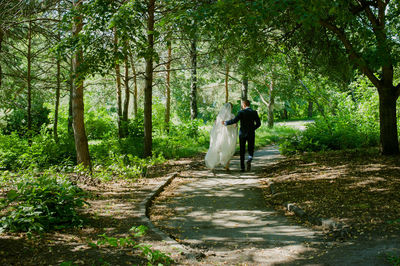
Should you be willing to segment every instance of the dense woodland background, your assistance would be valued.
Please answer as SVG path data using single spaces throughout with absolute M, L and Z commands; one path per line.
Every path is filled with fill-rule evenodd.
M 399 154 L 397 101 L 400 91 L 400 38 L 400 5 L 398 1 L 332 0 L 311 1 L 291 0 L 278 1 L 260 0 L 193 1 L 183 0 L 100 0 L 46 1 L 33 0 L 29 1 L 0 1 L 0 165 L 3 183 L 15 187 L 15 182 L 23 182 L 44 171 L 60 173 L 77 172 L 92 168 L 93 178 L 111 179 L 117 176 L 136 178 L 145 175 L 148 166 L 163 162 L 167 159 L 192 156 L 208 149 L 209 131 L 220 108 L 227 101 L 232 102 L 238 112 L 240 99 L 249 99 L 262 118 L 263 126 L 257 133 L 258 146 L 278 141 L 284 154 L 313 151 L 379 147 L 384 155 Z M 315 119 L 304 132 L 274 126 L 274 122 L 295 119 Z M 38 230 L 38 226 L 16 225 L 7 219 L 2 225 L 5 230 Z M 10 202 L 23 197 L 16 189 L 7 189 L 6 199 Z M 53 182 L 34 178 L 38 182 Z

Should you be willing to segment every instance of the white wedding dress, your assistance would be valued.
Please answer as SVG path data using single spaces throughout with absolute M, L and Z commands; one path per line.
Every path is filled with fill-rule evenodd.
M 227 126 L 223 125 L 222 121 L 230 120 L 234 118 L 234 116 L 232 113 L 232 105 L 229 103 L 225 103 L 221 109 L 217 117 L 213 127 L 210 133 L 210 144 L 209 149 L 205 157 L 205 161 L 206 165 L 209 169 L 213 169 L 220 164 L 228 169 L 229 165 L 227 165 L 234 154 L 235 153 L 237 137 L 237 128 L 236 124 Z

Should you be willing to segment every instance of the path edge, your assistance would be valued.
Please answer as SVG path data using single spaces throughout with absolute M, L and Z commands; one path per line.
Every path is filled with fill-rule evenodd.
M 164 181 L 153 189 L 149 194 L 140 204 L 140 212 L 142 215 L 142 222 L 146 224 L 149 229 L 160 237 L 162 242 L 168 245 L 168 246 L 189 258 L 195 259 L 196 255 L 196 252 L 190 248 L 181 244 L 154 225 L 149 216 L 149 211 L 153 204 L 154 199 L 160 195 L 168 185 L 170 185 L 173 180 L 178 176 L 178 171 L 168 175 L 167 176 Z

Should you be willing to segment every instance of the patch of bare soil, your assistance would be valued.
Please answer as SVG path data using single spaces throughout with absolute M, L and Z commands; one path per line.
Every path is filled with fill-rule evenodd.
M 0 265 L 59 265 L 64 262 L 68 265 L 147 265 L 147 261 L 142 257 L 138 249 L 106 247 L 97 248 L 91 247 L 88 243 L 95 242 L 100 239 L 99 235 L 105 234 L 110 237 L 122 238 L 128 236 L 130 228 L 143 224 L 143 215 L 140 211 L 140 205 L 156 186 L 165 180 L 165 175 L 190 168 L 194 159 L 182 159 L 177 162 L 172 162 L 153 167 L 147 177 L 132 181 L 118 179 L 108 183 L 94 182 L 77 183 L 80 187 L 89 192 L 88 206 L 82 210 L 83 215 L 87 221 L 83 228 L 69 229 L 41 234 L 30 237 L 25 233 L 6 233 L 0 234 Z M 137 242 L 149 244 L 156 248 L 162 248 L 161 240 L 157 234 L 149 230 L 145 236 L 137 240 Z M 179 253 L 170 255 L 179 262 Z
M 361 150 L 318 153 L 311 153 L 288 158 L 265 168 L 263 172 L 263 185 L 266 202 L 276 209 L 289 215 L 294 215 L 285 209 L 285 203 L 294 203 L 311 216 L 322 218 L 330 218 L 351 228 L 351 234 L 354 239 L 363 235 L 369 238 L 378 235 L 400 235 L 400 157 L 388 157 L 379 155 L 378 150 L 371 150 Z M 270 188 L 273 182 L 273 194 Z

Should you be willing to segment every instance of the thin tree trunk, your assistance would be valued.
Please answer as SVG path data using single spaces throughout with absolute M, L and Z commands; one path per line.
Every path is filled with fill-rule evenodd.
M 288 120 L 288 114 L 287 107 L 284 107 L 283 112 L 283 118 L 284 120 Z
M 197 107 L 197 49 L 196 45 L 197 45 L 195 38 L 191 43 L 191 49 L 190 53 L 191 59 L 191 85 L 190 104 L 191 118 L 192 120 L 197 118 L 198 114 Z
M 397 131 L 396 104 L 398 98 L 398 94 L 391 88 L 379 89 L 379 100 L 380 122 L 380 139 L 382 151 L 382 155 L 394 155 L 399 154 L 398 129 Z
M 61 62 L 60 55 L 58 52 L 57 57 L 57 67 L 56 80 L 57 78 L 56 95 L 55 107 L 54 122 L 53 129 L 54 139 L 57 144 L 59 140 L 58 135 L 58 120 L 59 108 L 60 100 L 61 80 Z M 57 40 L 61 42 L 61 32 L 59 29 L 57 36 Z M 58 10 L 58 17 L 61 21 L 61 11 L 59 7 Z
M 73 125 L 73 103 L 72 105 L 73 99 L 74 85 L 73 72 L 74 74 L 73 67 L 73 57 L 71 57 L 70 66 L 69 88 L 69 103 L 68 122 L 68 132 L 70 136 L 74 136 Z
M 57 77 L 56 98 L 55 104 L 54 123 L 53 128 L 54 139 L 57 144 L 59 139 L 58 136 L 58 121 L 59 107 L 60 99 L 61 81 L 61 63 L 59 58 L 57 58 Z
M 84 78 L 79 68 L 83 61 L 83 52 L 81 48 L 78 48 L 73 57 L 73 93 L 72 105 L 73 117 L 73 124 L 75 144 L 77 155 L 77 163 L 82 165 L 87 169 L 91 170 L 91 166 L 88 142 L 85 129 L 84 118 L 84 88 L 83 84 Z M 74 17 L 74 27 L 73 32 L 74 38 L 78 36 L 83 27 L 82 17 L 78 15 L 79 16 Z M 78 9 L 82 2 L 80 1 L 74 2 L 74 4 Z
M 314 101 L 310 100 L 308 102 L 308 110 L 307 114 L 308 118 L 312 118 L 313 114 L 313 102 Z
M 125 60 L 125 77 L 124 81 L 125 89 L 125 94 L 122 119 L 122 123 L 123 131 L 122 129 L 123 135 L 123 137 L 127 137 L 128 133 L 128 111 L 130 98 L 129 81 L 129 70 L 128 55 L 126 55 Z
M 165 129 L 168 133 L 169 132 L 170 126 L 170 111 L 171 99 L 170 80 L 171 59 L 172 47 L 172 45 L 170 41 L 169 40 L 167 44 L 168 46 L 168 60 L 166 65 L 166 69 L 167 73 L 166 74 L 166 101 L 165 120 Z
M 32 135 L 32 115 L 31 111 L 32 107 L 32 91 L 31 78 L 32 50 L 31 52 L 32 46 L 32 24 L 30 20 L 29 23 L 28 30 L 28 34 L 27 61 L 27 96 L 28 100 L 27 109 L 27 120 L 28 138 L 31 139 Z
M 121 93 L 122 95 L 121 85 L 121 81 L 120 66 L 118 62 L 118 60 L 117 59 L 115 64 L 116 82 L 116 86 L 117 106 L 117 112 L 118 116 L 117 120 L 118 126 L 118 134 L 119 138 L 123 138 L 123 132 L 121 124 L 122 120 L 122 98 Z M 114 47 L 115 55 L 116 55 L 118 48 L 118 38 L 116 28 L 114 28 Z
M 225 81 L 225 101 L 226 103 L 229 102 L 229 90 L 228 86 L 229 76 L 229 65 L 226 65 Z
M 2 46 L 4 35 L 3 31 L 0 27 L 0 59 L 2 56 Z M 2 79 L 3 75 L 1 61 L 0 63 L 0 90 L 2 87 Z
M 243 78 L 242 82 L 241 99 L 243 100 L 247 100 L 248 98 L 248 79 L 246 75 Z
M 154 21 L 155 4 L 155 0 L 149 0 L 148 5 L 147 37 L 148 53 L 146 57 L 145 77 L 144 100 L 144 156 L 148 157 L 152 155 L 152 99 L 153 77 L 153 63 L 154 41 L 154 27 L 155 19 Z
M 269 95 L 268 112 L 268 126 L 269 128 L 273 128 L 274 124 L 274 118 L 273 114 L 275 101 L 274 84 L 273 78 L 272 77 L 270 82 L 269 89 Z
M 138 96 L 137 77 L 136 69 L 135 67 L 133 54 L 129 45 L 128 43 L 128 48 L 131 64 L 132 71 L 133 75 L 133 83 L 134 87 L 133 94 L 133 112 L 134 118 L 137 118 L 138 106 L 137 100 Z

